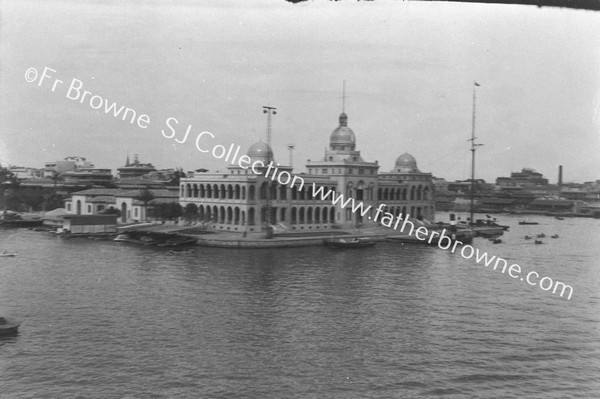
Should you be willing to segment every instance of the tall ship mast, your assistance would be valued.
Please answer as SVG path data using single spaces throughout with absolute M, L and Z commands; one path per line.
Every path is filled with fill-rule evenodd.
M 476 87 L 480 86 L 477 82 L 473 82 L 473 98 L 472 121 L 472 131 L 470 142 L 471 140 L 471 147 L 470 151 L 472 152 L 471 167 L 470 197 L 470 212 L 469 225 L 474 225 L 474 198 L 475 192 L 474 188 L 475 182 L 475 154 L 477 147 L 484 145 L 482 144 L 476 144 L 475 141 L 476 140 L 475 133 L 476 111 Z

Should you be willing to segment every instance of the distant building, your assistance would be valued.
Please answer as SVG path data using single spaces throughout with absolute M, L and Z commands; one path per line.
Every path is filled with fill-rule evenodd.
M 83 157 L 77 156 L 70 156 L 72 157 L 67 157 L 62 160 L 51 162 L 46 162 L 45 164 L 43 177 L 51 178 L 55 175 L 59 175 L 67 172 L 71 172 L 81 168 L 94 168 L 94 165 L 92 164 Z
M 20 181 L 28 179 L 38 178 L 42 178 L 44 174 L 44 170 L 42 169 L 33 168 L 25 167 L 12 166 L 8 168 L 10 173 L 11 173 Z
M 131 164 L 127 155 L 126 165 L 122 167 L 117 169 L 117 175 L 119 179 L 137 178 L 156 171 L 156 168 L 152 164 L 148 163 L 140 163 L 138 159 L 138 155 L 136 153 L 134 156 L 134 160 Z
M 74 171 L 64 172 L 62 175 L 63 182 L 67 184 L 78 184 L 91 186 L 94 185 L 99 185 L 103 186 L 112 184 L 113 178 L 111 169 L 87 168 L 82 167 Z
M 544 178 L 543 175 L 530 168 L 523 168 L 521 172 L 512 172 L 510 177 L 498 177 L 496 180 L 496 185 L 502 187 L 529 187 L 543 185 L 541 186 L 548 185 L 548 179 Z

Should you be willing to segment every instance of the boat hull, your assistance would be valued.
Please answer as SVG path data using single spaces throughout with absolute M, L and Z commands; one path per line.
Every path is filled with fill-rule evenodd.
M 20 325 L 20 322 L 10 319 L 2 317 L 0 317 L 0 336 L 16 335 L 18 333 L 18 329 Z

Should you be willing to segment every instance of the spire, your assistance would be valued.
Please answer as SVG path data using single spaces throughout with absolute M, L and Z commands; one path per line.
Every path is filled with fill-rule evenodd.
M 346 92 L 346 82 L 344 79 L 343 83 L 342 108 L 342 112 L 339 117 L 339 126 L 347 126 L 347 116 L 345 112 Z
M 346 91 L 346 82 L 344 79 L 343 84 L 343 88 L 342 105 L 342 113 L 345 113 L 345 109 Z
M 127 155 L 126 162 L 125 166 L 129 166 L 130 165 L 129 154 L 128 152 Z

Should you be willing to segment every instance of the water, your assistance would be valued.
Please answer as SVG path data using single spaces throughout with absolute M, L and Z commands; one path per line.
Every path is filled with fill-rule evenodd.
M 501 217 L 511 228 L 499 246 L 478 238 L 473 245 L 520 264 L 525 272 L 532 270 L 575 287 L 570 301 L 436 248 L 385 243 L 363 250 L 332 250 L 325 247 L 271 250 L 234 250 L 198 248 L 178 253 L 120 243 L 83 239 L 67 240 L 30 230 L 0 230 L 0 250 L 19 251 L 17 258 L 0 258 L 0 314 L 19 316 L 23 321 L 18 337 L 0 338 L 0 385 L 2 398 L 405 398 L 428 397 L 461 398 L 591 398 L 600 396 L 600 274 L 600 220 L 537 218 L 539 226 L 517 226 L 517 218 Z M 541 232 L 560 235 L 559 240 L 545 239 L 546 245 L 535 245 L 522 236 Z

